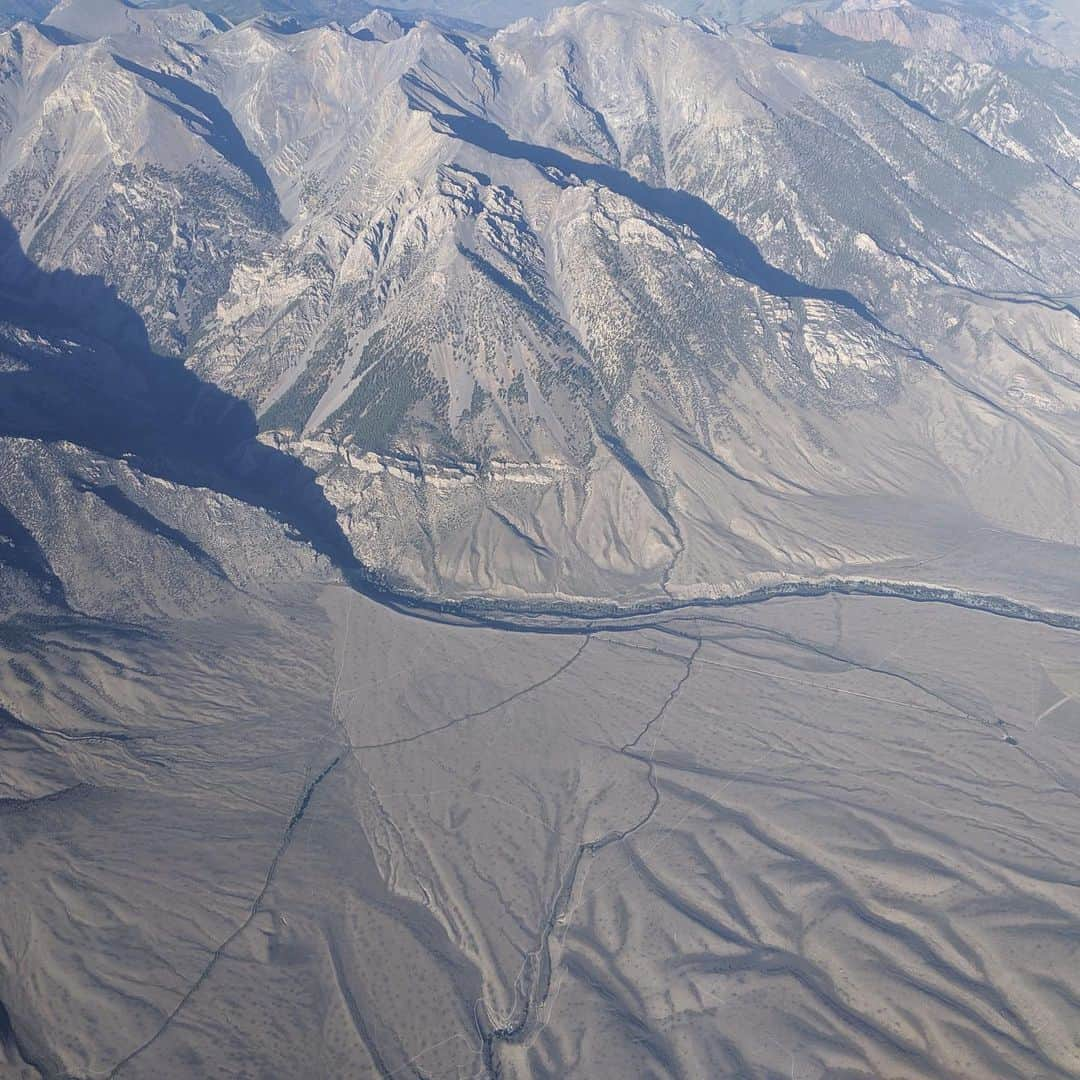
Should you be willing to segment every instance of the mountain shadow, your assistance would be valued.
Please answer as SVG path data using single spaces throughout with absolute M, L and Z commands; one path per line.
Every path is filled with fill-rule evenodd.
M 149 69 L 117 54 L 113 54 L 113 59 L 118 66 L 155 87 L 160 93 L 150 93 L 153 97 L 201 135 L 212 148 L 247 177 L 258 196 L 269 204 L 271 214 L 276 223 L 281 224 L 280 211 L 272 183 L 261 160 L 251 150 L 231 115 L 214 95 L 183 78 Z
M 437 89 L 413 74 L 402 79 L 412 109 L 428 113 L 437 128 L 468 144 L 500 157 L 528 161 L 557 181 L 561 175 L 595 183 L 626 198 L 643 209 L 690 230 L 700 244 L 714 256 L 727 272 L 777 297 L 822 300 L 850 310 L 880 329 L 885 329 L 865 304 L 847 290 L 821 287 L 805 282 L 767 261 L 755 243 L 705 200 L 680 189 L 653 186 L 607 163 L 585 161 L 555 149 L 514 139 L 495 123 L 474 115 L 460 112 L 458 106 Z
M 295 457 L 257 441 L 257 420 L 251 405 L 198 378 L 179 358 L 154 352 L 142 319 L 102 278 L 66 271 L 44 272 L 27 257 L 11 223 L 0 215 L 0 434 L 48 441 L 68 441 L 109 457 L 126 459 L 140 471 L 181 485 L 205 487 L 266 510 L 346 573 L 362 570 L 313 471 Z M 37 565 L 37 554 L 27 550 L 24 557 Z

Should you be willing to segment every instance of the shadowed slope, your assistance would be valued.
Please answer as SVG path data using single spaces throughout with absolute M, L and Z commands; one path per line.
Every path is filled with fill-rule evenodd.
M 440 105 L 457 109 L 456 103 L 412 74 L 403 80 L 411 108 L 428 113 L 437 126 L 454 137 L 497 156 L 528 161 L 546 172 L 574 176 L 597 184 L 629 200 L 645 210 L 690 230 L 701 245 L 717 259 L 727 272 L 777 297 L 823 300 L 851 310 L 880 329 L 884 329 L 865 304 L 846 290 L 816 287 L 767 262 L 754 242 L 706 201 L 683 190 L 651 186 L 623 170 L 604 163 L 584 161 L 555 149 L 514 139 L 495 123 L 470 114 L 442 111 L 430 103 L 432 99 Z
M 229 112 L 214 95 L 183 78 L 149 69 L 114 53 L 113 60 L 123 69 L 149 83 L 169 96 L 151 95 L 200 134 L 215 151 L 246 175 L 261 198 L 271 204 L 273 215 L 280 220 L 280 212 L 272 183 L 261 160 L 251 150 Z
M 111 457 L 125 457 L 141 471 L 185 486 L 204 486 L 272 513 L 343 570 L 359 567 L 312 470 L 291 456 L 258 442 L 256 417 L 247 403 L 198 378 L 178 359 L 153 352 L 141 317 L 99 278 L 62 271 L 45 273 L 27 258 L 9 221 L 0 217 L 0 354 L 8 359 L 0 368 L 0 435 L 71 442 Z

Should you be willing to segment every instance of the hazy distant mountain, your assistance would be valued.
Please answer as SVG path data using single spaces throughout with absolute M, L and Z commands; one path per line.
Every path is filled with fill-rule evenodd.
M 295 20 L 296 26 L 310 26 L 334 20 L 348 24 L 378 9 L 389 11 L 407 19 L 430 18 L 444 25 L 490 30 L 527 17 L 545 17 L 558 7 L 567 6 L 557 0 L 540 0 L 532 4 L 517 0 L 399 0 L 387 5 L 358 0 L 207 0 L 193 6 L 234 21 L 241 21 L 264 14 Z M 714 17 L 733 22 L 742 22 L 778 12 L 787 6 L 775 0 L 678 0 L 669 6 L 683 14 Z M 22 19 L 41 20 L 53 7 L 56 0 L 11 0 L 0 13 L 0 27 Z M 172 5 L 160 3 L 137 4 L 131 7 L 163 8 Z
M 388 6 L 362 0 L 211 0 L 194 5 L 206 11 L 238 22 L 264 13 L 295 20 L 297 26 L 309 26 L 333 20 L 348 24 L 380 8 L 408 19 L 431 18 L 444 25 L 494 29 L 525 18 L 545 18 L 558 8 L 574 5 L 552 0 L 525 3 L 521 0 L 397 0 Z M 1017 3 L 1010 0 L 940 0 L 920 7 L 922 21 L 948 20 L 1008 22 L 1012 27 L 1031 32 L 1064 48 L 1061 38 L 1068 39 L 1074 52 L 1077 44 L 1077 22 L 1080 16 L 1075 0 L 1056 0 L 1052 3 Z M 726 23 L 749 23 L 795 8 L 809 16 L 819 12 L 832 19 L 837 9 L 849 17 L 852 6 L 839 0 L 814 0 L 808 3 L 790 4 L 777 0 L 674 0 L 662 6 L 687 17 L 716 19 Z M 11 0 L 0 14 L 0 24 L 7 25 L 20 19 L 41 19 L 52 9 L 55 0 Z M 904 5 L 885 0 L 874 17 L 879 24 L 905 25 Z M 130 4 L 134 7 L 164 8 L 168 3 Z

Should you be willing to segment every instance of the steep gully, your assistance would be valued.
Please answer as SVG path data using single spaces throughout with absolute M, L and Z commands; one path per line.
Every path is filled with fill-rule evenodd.
M 313 472 L 294 457 L 257 441 L 258 424 L 250 405 L 193 374 L 179 357 L 155 353 L 142 318 L 102 278 L 65 271 L 44 271 L 28 258 L 11 223 L 0 214 L 0 352 L 14 361 L 0 370 L 0 435 L 52 443 L 69 442 L 114 459 L 123 459 L 139 471 L 186 487 L 205 487 L 265 510 L 345 572 L 361 569 Z M 10 542 L 0 546 L 0 558 L 35 577 L 62 608 L 66 605 L 62 584 L 24 524 L 7 508 L 0 510 L 0 529 Z M 116 491 L 73 476 L 72 482 L 145 528 L 160 532 L 163 526 Z M 210 561 L 189 538 L 180 545 L 201 561 Z M 181 542 L 174 529 L 171 541 Z
M 817 287 L 768 262 L 755 243 L 704 199 L 683 190 L 650 185 L 621 169 L 602 163 L 585 161 L 555 149 L 515 139 L 494 122 L 462 111 L 459 105 L 415 72 L 401 79 L 411 109 L 428 114 L 435 129 L 499 157 L 528 161 L 559 185 L 568 186 L 571 177 L 595 183 L 626 198 L 646 210 L 689 230 L 729 273 L 777 297 L 825 300 L 854 312 L 883 332 L 888 332 L 863 302 L 846 290 Z

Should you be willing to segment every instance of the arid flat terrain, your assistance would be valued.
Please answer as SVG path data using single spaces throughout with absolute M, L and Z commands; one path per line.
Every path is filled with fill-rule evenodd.
M 1080 1074 L 1076 1019 L 1080 993 L 1080 710 L 1075 631 L 944 604 L 833 595 L 509 631 L 393 611 L 341 585 L 298 582 L 155 627 L 52 619 L 5 624 L 0 686 L 5 712 L 1 949 L 7 1076 L 501 1076 L 1068 1077 Z

